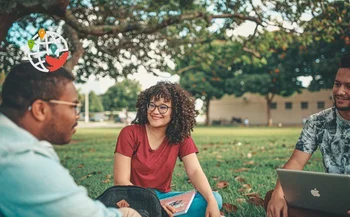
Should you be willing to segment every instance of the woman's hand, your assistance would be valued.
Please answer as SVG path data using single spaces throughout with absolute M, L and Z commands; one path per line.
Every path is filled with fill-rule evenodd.
M 173 207 L 167 204 L 166 204 L 162 206 L 169 216 L 169 217 L 173 217 L 173 215 L 176 211 L 176 208 Z
M 218 203 L 217 205 L 216 201 L 212 201 L 214 202 L 209 202 L 207 206 L 206 211 L 205 217 L 221 217 L 221 216 L 220 212 L 218 208 Z

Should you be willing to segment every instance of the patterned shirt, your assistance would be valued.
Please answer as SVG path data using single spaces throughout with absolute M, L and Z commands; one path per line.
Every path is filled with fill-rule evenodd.
M 312 154 L 319 147 L 323 157 L 323 162 L 326 172 L 342 174 L 350 174 L 350 121 L 342 118 L 336 108 L 332 107 L 310 116 L 306 122 L 296 145 L 296 149 L 307 153 Z

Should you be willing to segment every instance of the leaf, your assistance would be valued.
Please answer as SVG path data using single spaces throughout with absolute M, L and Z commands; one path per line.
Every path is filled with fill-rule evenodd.
M 240 172 L 247 171 L 250 169 L 248 168 L 243 168 L 245 167 L 234 170 L 231 171 L 235 172 Z
M 80 168 L 84 168 L 84 164 L 80 164 L 76 167 Z
M 249 198 L 248 202 L 254 205 L 259 206 L 264 206 L 264 200 L 262 198 L 255 196 L 253 196 Z
M 252 193 L 248 193 L 244 194 L 244 196 L 253 197 L 259 197 L 260 196 L 259 193 L 255 192 L 250 192 Z
M 237 181 L 242 183 L 245 182 L 245 179 L 239 176 L 238 176 L 234 179 Z
M 249 162 L 245 162 L 242 164 L 247 165 L 253 165 L 254 163 L 254 161 L 247 161 Z
M 246 203 L 246 199 L 244 198 L 239 198 L 235 200 L 237 201 L 236 202 L 240 204 L 244 203 L 245 201 Z
M 238 208 L 238 207 L 232 204 L 224 203 L 223 202 L 222 208 L 228 213 L 232 213 L 237 212 Z
M 217 183 L 216 186 L 218 188 L 225 188 L 230 184 L 226 181 L 221 181 Z
M 251 191 L 252 189 L 251 185 L 247 184 L 242 185 L 242 188 L 238 189 L 238 192 L 242 192 L 240 193 L 245 192 L 247 193 Z

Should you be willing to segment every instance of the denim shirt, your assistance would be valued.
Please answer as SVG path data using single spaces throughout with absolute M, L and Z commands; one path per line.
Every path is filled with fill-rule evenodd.
M 311 154 L 319 148 L 322 154 L 325 171 L 331 173 L 346 174 L 350 174 L 350 121 L 342 118 L 336 108 L 333 107 L 322 111 L 316 114 L 310 116 L 310 117 L 306 122 L 296 145 L 296 149 Z
M 61 165 L 58 157 L 51 144 L 45 141 L 40 141 L 31 134 L 18 126 L 4 115 L 0 112 L 0 216 L 9 216 L 13 217 L 20 216 L 33 217 L 31 216 L 42 217 L 84 217 L 122 217 L 121 213 L 116 208 L 106 208 L 103 204 L 88 197 L 87 192 L 85 188 L 76 184 L 68 170 Z

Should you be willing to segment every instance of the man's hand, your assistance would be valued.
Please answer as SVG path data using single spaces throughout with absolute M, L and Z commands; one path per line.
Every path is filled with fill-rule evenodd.
M 288 207 L 283 195 L 284 194 L 273 194 L 276 192 L 273 192 L 270 200 L 267 207 L 267 217 L 281 217 L 281 212 L 283 213 L 283 217 L 288 217 Z
M 168 204 L 166 204 L 162 206 L 169 216 L 169 217 L 173 217 L 173 215 L 176 211 L 176 208 L 173 207 Z
M 219 217 L 221 216 L 220 212 L 218 208 L 218 206 L 216 202 L 210 203 L 212 202 L 209 202 L 206 209 L 205 217 Z

